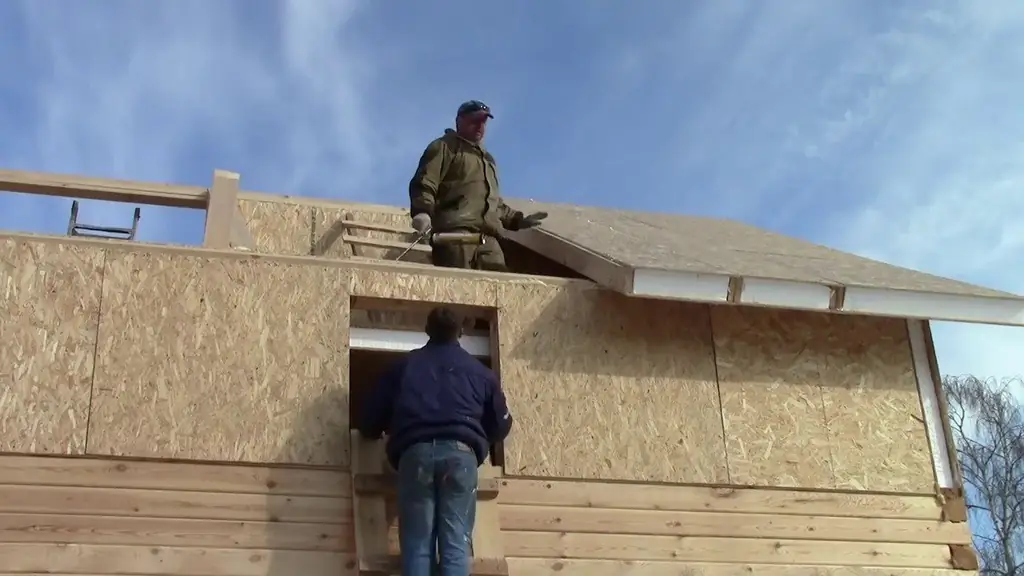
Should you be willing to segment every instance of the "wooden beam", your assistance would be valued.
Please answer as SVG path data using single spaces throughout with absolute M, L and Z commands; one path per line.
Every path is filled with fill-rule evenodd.
M 352 476 L 353 488 L 356 494 L 363 495 L 383 495 L 389 497 L 396 497 L 397 478 L 395 473 L 389 471 L 384 473 L 374 474 L 356 474 Z M 500 489 L 500 480 L 495 477 L 486 477 L 482 476 L 478 479 L 477 496 L 479 500 L 492 500 L 498 497 Z
M 392 576 L 401 573 L 401 559 L 399 555 L 377 557 L 360 561 L 360 567 L 359 572 L 360 576 Z M 508 563 L 503 559 L 483 559 L 473 558 L 470 570 L 470 576 L 509 576 Z
M 209 199 L 206 214 L 203 247 L 213 249 L 227 249 L 231 247 L 232 232 L 238 206 L 239 174 L 219 169 L 214 171 L 212 184 L 209 190 Z
M 350 235 L 343 235 L 343 242 L 350 244 L 396 250 L 404 250 L 410 247 L 411 241 L 398 241 L 373 238 Z M 432 249 L 427 245 L 418 243 L 412 245 L 410 252 L 415 252 L 430 253 Z
M 203 209 L 207 206 L 207 191 L 206 187 L 102 178 L 95 178 L 76 175 L 45 173 L 15 170 L 0 169 L 0 191 L 7 191 L 41 195 L 164 206 Z
M 357 221 L 349 219 L 342 220 L 344 228 L 351 229 L 355 229 L 397 234 L 397 235 L 410 236 L 418 234 L 415 230 L 410 227 L 401 227 L 375 223 Z M 345 216 L 351 216 L 349 213 Z M 411 237 L 409 241 L 411 242 Z
M 384 496 L 379 494 L 368 495 L 357 492 L 353 483 L 352 490 L 354 533 L 358 566 L 356 575 L 374 571 L 374 560 L 388 556 L 388 546 L 387 535 L 389 526 Z M 350 455 L 353 476 L 366 474 L 375 475 L 383 474 L 386 469 L 384 463 L 384 441 L 364 439 L 356 430 L 351 430 L 351 450 Z

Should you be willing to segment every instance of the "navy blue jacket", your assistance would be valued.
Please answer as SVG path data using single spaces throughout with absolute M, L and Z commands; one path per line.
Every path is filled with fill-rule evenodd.
M 432 341 L 402 357 L 383 375 L 369 395 L 364 408 L 359 430 L 364 437 L 376 439 L 386 432 L 388 436 L 386 446 L 388 460 L 396 470 L 403 451 L 415 443 L 442 439 L 462 441 L 474 449 L 479 465 L 485 461 L 490 445 L 505 440 L 513 423 L 503 392 L 494 373 L 460 346 L 458 342 L 440 343 Z

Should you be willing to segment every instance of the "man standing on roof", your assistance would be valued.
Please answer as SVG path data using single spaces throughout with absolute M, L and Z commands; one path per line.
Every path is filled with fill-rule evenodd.
M 507 230 L 515 231 L 538 226 L 548 214 L 541 212 L 526 215 L 507 206 L 500 197 L 495 158 L 481 146 L 487 123 L 493 116 L 488 106 L 473 99 L 458 108 L 454 130 L 447 128 L 442 136 L 432 141 L 423 152 L 409 186 L 413 226 L 419 233 L 470 232 L 484 234 L 483 245 L 443 244 L 432 245 L 432 261 L 435 266 L 501 271 L 506 271 L 504 255 L 497 240 Z
M 398 525 L 402 576 L 430 576 L 436 566 L 439 576 L 469 576 L 471 566 L 471 538 L 475 520 L 478 468 L 486 459 L 490 446 L 504 440 L 511 430 L 512 422 L 505 397 L 495 373 L 461 347 L 462 321 L 451 309 L 440 307 L 429 312 L 425 331 L 430 339 L 424 347 L 411 351 L 390 367 L 371 392 L 363 409 L 359 430 L 364 437 L 375 439 L 387 432 L 386 453 L 389 463 L 397 472 Z M 441 561 L 435 566 L 435 549 Z

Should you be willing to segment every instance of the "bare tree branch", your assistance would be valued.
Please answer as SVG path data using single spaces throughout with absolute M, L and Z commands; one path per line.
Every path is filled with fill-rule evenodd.
M 975 534 L 974 542 L 981 564 L 981 574 L 997 576 L 1024 576 L 1024 411 L 1017 396 L 1024 395 L 1024 382 L 1019 378 L 998 382 L 970 376 L 953 377 L 943 377 L 943 387 L 949 401 L 949 417 L 965 486 L 969 516 Z

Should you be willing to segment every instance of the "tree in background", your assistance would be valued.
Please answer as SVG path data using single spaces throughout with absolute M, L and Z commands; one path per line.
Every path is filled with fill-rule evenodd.
M 983 575 L 998 576 L 1024 576 L 1024 413 L 1019 397 L 1024 396 L 1024 382 L 1019 378 L 987 381 L 971 376 L 945 376 L 942 383 L 948 398 L 950 420 L 962 472 L 969 515 Z

